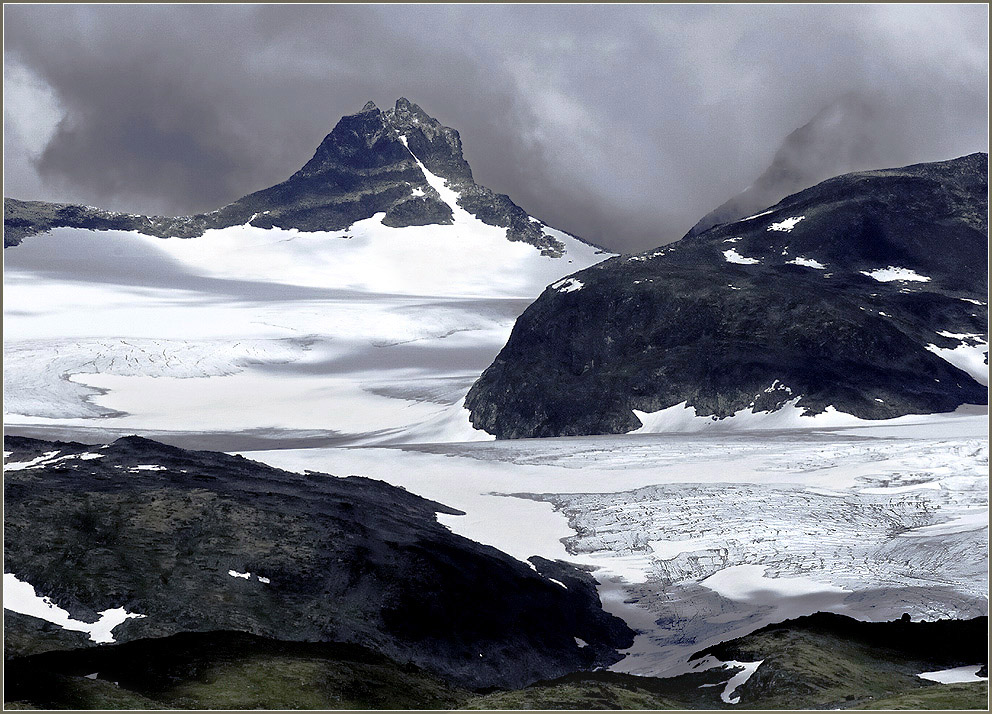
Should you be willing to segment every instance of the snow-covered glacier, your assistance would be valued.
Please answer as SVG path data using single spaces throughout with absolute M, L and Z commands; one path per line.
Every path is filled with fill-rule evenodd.
M 196 239 L 160 239 L 136 233 L 60 228 L 5 251 L 4 302 L 5 423 L 44 434 L 101 438 L 134 431 L 163 438 L 183 432 L 200 432 L 200 444 L 226 448 L 244 446 L 245 433 L 360 443 L 391 441 L 455 441 L 492 438 L 472 428 L 461 402 L 472 382 L 502 347 L 518 314 L 548 285 L 609 255 L 553 228 L 542 227 L 565 245 L 566 255 L 553 259 L 525 243 L 507 241 L 505 229 L 487 225 L 462 210 L 453 224 L 390 228 L 376 215 L 343 231 L 316 233 L 240 226 L 210 231 Z

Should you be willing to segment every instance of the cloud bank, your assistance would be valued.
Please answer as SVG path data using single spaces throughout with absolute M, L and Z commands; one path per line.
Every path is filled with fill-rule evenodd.
M 76 202 L 141 213 L 184 214 L 209 210 L 286 178 L 306 162 L 337 120 L 372 99 L 382 107 L 405 95 L 459 133 L 478 182 L 509 195 L 529 212 L 556 226 L 620 251 L 639 251 L 678 238 L 703 215 L 746 187 L 764 170 L 787 135 L 843 95 L 855 91 L 872 106 L 852 140 L 871 148 L 857 154 L 869 166 L 884 167 L 948 158 L 988 148 L 988 7 L 984 5 L 365 5 L 92 5 L 7 5 L 5 15 L 5 196 Z M 850 131 L 851 121 L 838 123 L 839 131 Z

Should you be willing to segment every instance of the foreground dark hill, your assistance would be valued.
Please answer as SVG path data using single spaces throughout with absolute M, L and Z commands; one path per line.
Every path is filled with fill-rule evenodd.
M 551 709 L 906 708 L 987 708 L 987 683 L 935 684 L 916 675 L 963 665 L 973 667 L 987 661 L 987 617 L 961 621 L 864 623 L 842 616 L 823 613 L 773 625 L 698 654 L 691 673 L 664 679 L 603 671 L 579 672 L 518 689 L 479 694 L 454 686 L 411 665 L 403 665 L 360 646 L 331 643 L 284 642 L 236 632 L 192 633 L 6 659 L 5 668 L 5 707 L 187 709 Z M 730 680 L 744 671 L 738 663 L 761 662 L 744 683 Z
M 494 549 L 455 535 L 438 523 L 434 514 L 458 512 L 381 482 L 358 477 L 338 478 L 318 473 L 295 474 L 222 453 L 188 451 L 132 436 L 99 448 L 76 443 L 50 442 L 7 436 L 5 480 L 5 573 L 11 573 L 81 621 L 94 622 L 99 612 L 120 607 L 145 617 L 127 620 L 112 631 L 118 642 L 190 632 L 239 631 L 278 640 L 356 643 L 402 663 L 411 663 L 462 687 L 521 686 L 536 680 L 615 662 L 634 634 L 621 620 L 602 611 L 594 580 L 586 573 L 564 564 L 534 558 L 534 569 Z M 7 612 L 5 635 L 6 656 L 92 645 L 86 635 Z
M 870 419 L 955 410 L 960 404 L 987 404 L 987 389 L 973 377 L 931 351 L 987 343 L 988 155 L 975 154 L 949 161 L 843 175 L 789 197 L 762 214 L 720 226 L 652 252 L 608 260 L 547 288 L 517 321 L 508 343 L 470 391 L 466 401 L 474 425 L 502 438 L 624 433 L 642 426 L 632 411 L 653 412 L 685 402 L 701 416 L 726 417 L 742 410 L 774 411 L 793 399 L 811 415 L 829 408 Z
M 5 247 L 18 244 L 24 237 L 60 227 L 134 231 L 153 236 L 190 238 L 202 235 L 206 230 L 246 224 L 263 228 L 275 227 L 305 231 L 339 231 L 378 213 L 384 213 L 383 224 L 393 227 L 453 223 L 452 208 L 430 184 L 420 164 L 431 174 L 447 181 L 447 188 L 458 193 L 457 205 L 488 225 L 506 228 L 508 240 L 527 242 L 553 258 L 561 256 L 565 246 L 504 194 L 497 194 L 477 184 L 464 157 L 458 131 L 442 125 L 416 105 L 401 97 L 393 108 L 382 112 L 371 101 L 358 113 L 343 117 L 318 147 L 313 157 L 286 181 L 244 197 L 212 213 L 178 217 L 142 216 L 83 206 L 8 199 L 4 201 Z

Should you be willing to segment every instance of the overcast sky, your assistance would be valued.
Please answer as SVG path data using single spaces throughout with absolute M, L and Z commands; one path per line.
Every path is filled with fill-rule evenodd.
M 506 193 L 536 217 L 616 250 L 643 250 L 679 237 L 706 213 L 747 186 L 767 166 L 784 137 L 845 92 L 857 91 L 874 104 L 872 126 L 862 127 L 879 167 L 950 158 L 988 148 L 988 5 L 611 5 L 360 5 L 4 6 L 4 194 L 11 197 L 76 202 L 141 213 L 182 214 L 212 210 L 241 196 L 283 180 L 303 165 L 341 116 L 358 111 L 369 98 L 385 108 L 404 95 L 460 134 L 477 182 Z

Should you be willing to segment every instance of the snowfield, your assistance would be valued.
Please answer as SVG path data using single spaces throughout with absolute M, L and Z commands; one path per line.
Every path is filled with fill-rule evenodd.
M 455 441 L 492 438 L 472 428 L 462 404 L 468 388 L 504 345 L 516 317 L 547 285 L 610 256 L 557 230 L 545 230 L 566 245 L 566 256 L 551 259 L 528 244 L 506 241 L 505 229 L 485 225 L 455 205 L 455 225 L 392 228 L 381 225 L 381 215 L 358 222 L 345 232 L 309 233 L 243 226 L 209 231 L 198 239 L 159 239 L 137 234 L 64 228 L 33 237 L 5 252 L 4 299 L 5 424 L 63 436 L 106 438 L 136 432 L 162 437 L 177 431 L 215 434 L 218 448 L 233 448 L 245 432 L 328 439 L 338 442 Z M 437 176 L 428 178 L 446 201 L 458 198 Z

